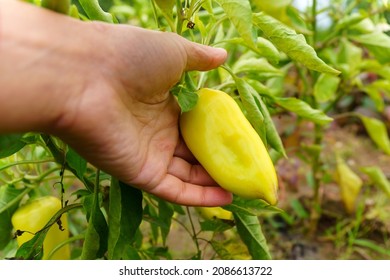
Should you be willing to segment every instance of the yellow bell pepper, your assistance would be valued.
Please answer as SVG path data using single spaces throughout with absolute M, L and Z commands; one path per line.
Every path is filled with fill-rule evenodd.
M 181 114 L 180 121 L 180 127 L 183 138 L 189 149 L 210 175 L 222 188 L 244 198 L 253 199 L 262 199 L 272 205 L 277 204 L 277 197 L 278 185 L 276 172 L 273 163 L 263 142 L 232 97 L 221 91 L 205 88 L 198 90 L 198 102 L 192 110 Z
M 207 220 L 218 219 L 229 220 L 233 220 L 233 216 L 232 212 L 229 211 L 224 209 L 221 207 L 196 207 L 197 212 L 201 215 L 200 216 Z
M 17 237 L 17 241 L 19 246 L 33 238 L 34 235 L 32 234 L 42 229 L 57 211 L 61 209 L 61 203 L 58 198 L 51 196 L 45 196 L 27 203 L 19 208 L 13 215 L 11 219 L 14 230 L 28 231 Z M 57 224 L 52 225 L 45 238 L 43 245 L 43 259 L 47 259 L 51 251 L 60 243 L 69 238 L 69 233 L 67 215 L 63 214 L 61 218 L 62 225 L 64 230 L 60 230 Z M 70 259 L 70 249 L 69 244 L 66 244 L 52 255 L 51 259 L 62 260 Z

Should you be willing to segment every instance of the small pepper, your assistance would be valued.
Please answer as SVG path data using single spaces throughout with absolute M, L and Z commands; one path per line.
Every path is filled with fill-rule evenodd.
M 51 196 L 45 196 L 31 201 L 17 209 L 11 219 L 14 229 L 25 233 L 17 237 L 17 241 L 19 246 L 33 238 L 33 234 L 44 228 L 47 223 L 61 208 L 61 203 L 58 198 Z M 52 225 L 45 238 L 43 245 L 43 259 L 47 259 L 51 251 L 60 243 L 69 238 L 69 233 L 67 215 L 63 214 L 61 217 L 62 227 L 62 231 L 56 223 Z M 66 244 L 52 255 L 51 259 L 62 260 L 70 259 L 70 249 L 69 244 Z

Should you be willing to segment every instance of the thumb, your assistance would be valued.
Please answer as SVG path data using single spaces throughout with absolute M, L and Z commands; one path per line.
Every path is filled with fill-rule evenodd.
M 201 71 L 205 71 L 213 69 L 221 65 L 225 61 L 227 57 L 227 53 L 225 49 L 220 48 L 216 48 L 187 41 L 185 48 L 187 55 L 187 61 L 185 70 L 187 71 L 196 70 Z

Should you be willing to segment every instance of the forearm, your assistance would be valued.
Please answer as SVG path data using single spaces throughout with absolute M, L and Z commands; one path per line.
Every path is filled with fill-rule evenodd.
M 89 74 L 91 69 L 98 67 L 98 58 L 94 56 L 93 49 L 97 47 L 90 45 L 97 32 L 86 32 L 82 30 L 90 25 L 59 14 L 16 1 L 0 0 L 0 133 L 35 131 L 48 131 L 65 117 L 70 106 L 77 106 L 76 96 L 82 92 L 92 78 Z

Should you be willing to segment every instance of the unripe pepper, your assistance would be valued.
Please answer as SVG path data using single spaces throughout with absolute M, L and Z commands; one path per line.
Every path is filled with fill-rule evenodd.
M 229 220 L 233 220 L 233 216 L 232 212 L 229 211 L 224 209 L 221 207 L 196 207 L 197 212 L 205 219 L 207 220 L 218 219 Z
M 262 199 L 272 205 L 277 204 L 277 195 L 278 183 L 275 168 L 266 148 L 261 139 L 244 115 L 235 100 L 224 92 L 206 88 L 198 90 L 198 102 L 192 110 L 181 114 L 180 121 L 180 127 L 183 138 L 189 149 L 214 180 L 223 188 L 239 196 L 250 199 Z
M 15 230 L 28 231 L 17 237 L 17 241 L 19 246 L 33 238 L 33 234 L 45 227 L 45 226 L 56 212 L 61 209 L 61 203 L 58 198 L 51 196 L 45 196 L 27 203 L 19 208 L 13 215 L 11 219 L 13 226 Z M 45 238 L 43 245 L 43 259 L 47 259 L 51 251 L 60 243 L 69 238 L 69 233 L 67 215 L 63 213 L 61 219 L 63 231 L 60 230 L 57 224 L 52 225 Z M 70 259 L 70 248 L 67 243 L 54 253 L 51 259 L 62 260 Z

